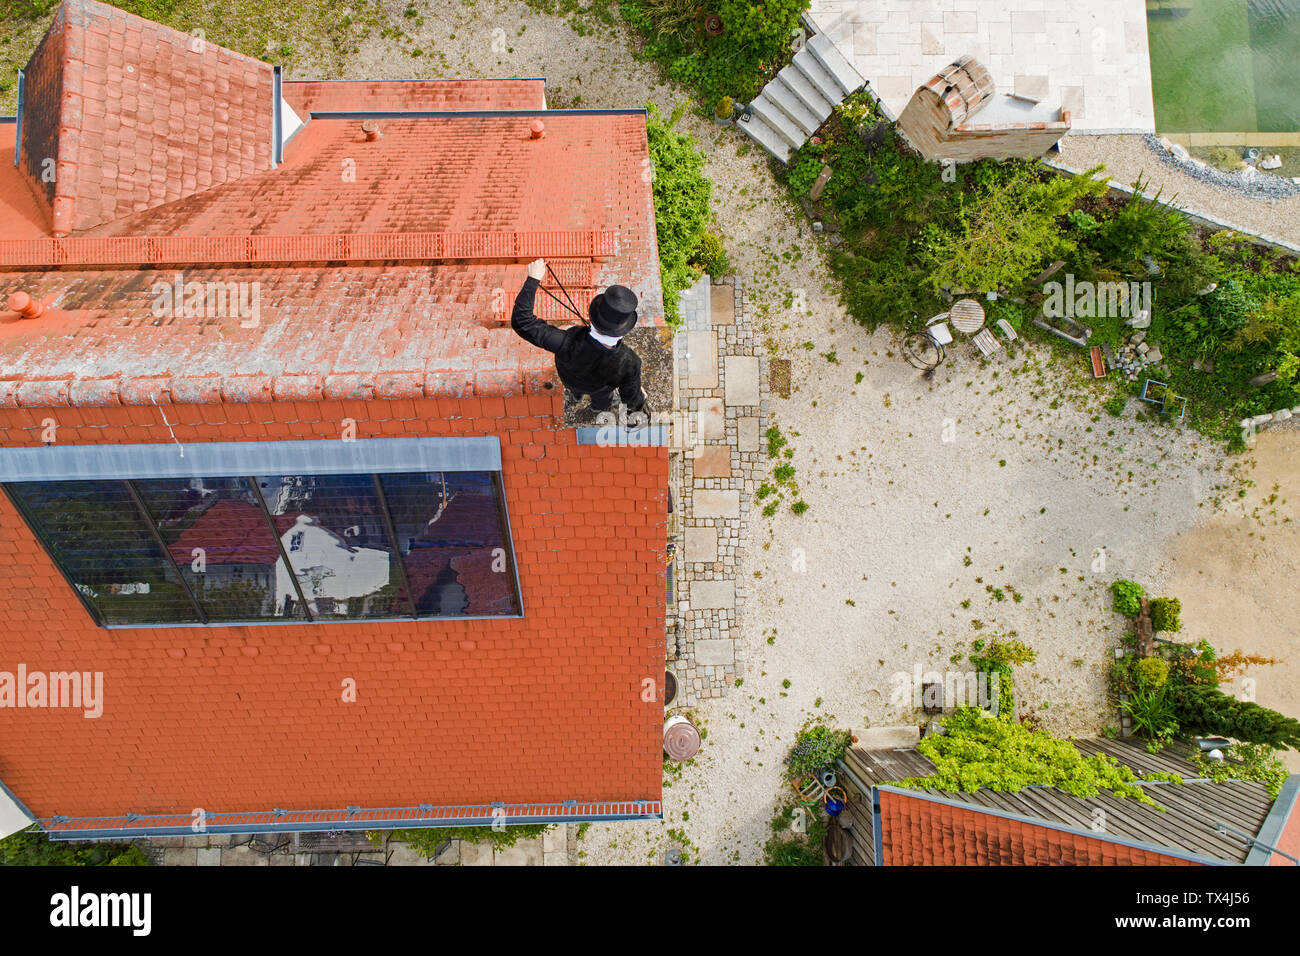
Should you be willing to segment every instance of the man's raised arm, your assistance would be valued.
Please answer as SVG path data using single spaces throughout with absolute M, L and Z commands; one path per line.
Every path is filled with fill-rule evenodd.
M 539 258 L 528 265 L 528 277 L 516 298 L 511 317 L 511 326 L 517 334 L 532 344 L 556 353 L 564 341 L 564 334 L 536 316 L 533 311 L 534 299 L 541 280 L 545 276 L 546 265 L 544 260 Z

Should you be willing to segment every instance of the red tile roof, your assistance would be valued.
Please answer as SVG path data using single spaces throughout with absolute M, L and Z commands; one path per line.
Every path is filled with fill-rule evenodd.
M 545 109 L 544 79 L 475 80 L 311 81 L 287 81 L 282 86 L 282 96 L 302 120 L 311 112 L 354 112 L 365 111 L 496 110 Z
M 206 169 L 213 142 L 187 140 L 163 157 L 164 196 L 109 167 L 92 201 L 78 187 L 65 215 L 89 215 L 72 238 L 124 237 L 147 252 L 126 266 L 21 265 L 8 241 L 48 236 L 54 199 L 30 174 L 0 163 L 0 295 L 26 291 L 49 308 L 39 319 L 0 312 L 0 434 L 8 445 L 39 445 L 44 421 L 56 414 L 60 443 L 257 441 L 339 436 L 343 419 L 354 421 L 358 437 L 497 435 L 524 610 L 523 618 L 126 630 L 100 630 L 5 496 L 0 502 L 0 660 L 105 674 L 105 710 L 96 720 L 65 709 L 21 710 L 0 751 L 0 777 L 38 816 L 362 807 L 660 798 L 662 705 L 641 695 L 647 676 L 663 687 L 667 449 L 578 446 L 573 432 L 559 429 L 561 405 L 550 354 L 526 345 L 501 323 L 535 250 L 464 262 L 428 254 L 428 233 L 614 233 L 612 255 L 547 255 L 578 301 L 614 281 L 639 289 L 646 322 L 663 322 L 644 115 L 639 111 L 561 113 L 539 110 L 537 81 L 486 81 L 473 85 L 323 84 L 286 93 L 301 104 L 378 111 L 445 104 L 531 108 L 535 115 L 383 117 L 378 140 L 366 141 L 358 121 L 313 117 L 287 145 L 283 164 L 273 168 L 243 142 L 225 181 L 190 189 L 189 170 Z M 106 96 L 126 96 L 118 65 L 129 65 L 136 20 L 110 11 L 108 56 L 73 55 L 87 15 L 111 9 L 72 0 L 31 65 L 37 78 L 24 98 L 23 142 L 34 150 L 55 135 L 28 113 L 76 119 L 62 85 L 70 75 Z M 418 234 L 424 254 L 380 261 L 348 254 L 321 261 L 167 262 L 150 238 L 397 236 Z M 257 314 L 156 308 L 179 273 L 182 283 L 232 283 Z M 114 109 L 185 117 L 226 108 L 185 86 L 185 98 L 144 95 Z M 82 137 L 58 133 L 59 190 L 82 181 Z M 449 551 L 447 559 L 477 611 L 500 589 L 474 588 L 479 563 Z M 446 570 L 432 550 L 414 585 L 426 589 Z M 175 38 L 137 28 L 176 58 Z M 254 545 L 231 532 L 228 554 L 242 557 Z M 344 678 L 357 681 L 356 705 L 339 700 Z M 103 220 L 105 191 L 128 198 Z M 136 125 L 134 153 L 159 141 Z M 13 145 L 14 125 L 0 123 L 0 146 Z M 592 485 L 607 486 L 597 510 L 588 501 Z M 546 125 L 541 140 L 528 135 L 535 116 Z M 69 246 L 47 242 L 50 261 Z
M 504 323 L 529 258 L 545 254 L 576 301 L 616 281 L 639 291 L 644 322 L 661 325 L 663 315 L 644 117 L 641 112 L 543 112 L 545 136 L 529 138 L 529 116 L 507 115 L 381 118 L 381 139 L 367 143 L 357 120 L 313 118 L 288 145 L 282 165 L 84 230 L 79 237 L 274 237 L 549 232 L 557 237 L 592 230 L 611 235 L 613 255 L 602 260 L 526 250 L 506 260 L 465 264 L 354 261 L 342 267 L 316 262 L 194 266 L 136 270 L 61 267 L 37 271 L 4 263 L 32 262 L 5 241 L 34 237 L 30 202 L 13 202 L 14 217 L 0 227 L 0 295 L 23 291 L 51 306 L 44 318 L 27 321 L 0 311 L 0 403 L 53 405 L 153 401 L 264 400 L 268 397 L 412 397 L 463 394 L 505 394 L 549 379 L 550 357 L 515 337 Z M 156 284 L 172 283 L 179 273 L 184 283 L 243 283 L 248 301 L 258 288 L 258 321 L 227 313 L 158 317 Z M 471 84 L 481 97 L 531 96 L 537 81 L 504 81 L 504 93 L 485 80 Z M 374 102 L 379 88 L 411 98 L 410 84 L 360 84 L 364 102 Z M 329 98 L 346 104 L 345 84 L 330 84 Z M 538 297 L 544 318 L 560 317 L 547 297 Z
M 86 229 L 273 167 L 273 77 L 272 66 L 93 0 L 66 0 L 25 72 L 21 169 L 36 193 L 55 235 Z M 50 159 L 54 165 L 53 182 L 41 174 Z
M 921 795 L 879 788 L 882 861 L 885 865 L 973 865 L 982 866 L 1005 865 L 1195 865 L 1195 861 L 1172 853 L 1138 847 L 1096 835 L 1086 835 L 1059 828 L 1012 819 L 967 806 L 954 805 Z
M 0 670 L 103 672 L 103 715 L 90 720 L 74 707 L 6 708 L 0 750 L 0 778 L 39 818 L 108 816 L 126 813 L 255 811 L 562 801 L 660 799 L 663 698 L 646 702 L 641 691 L 647 677 L 663 689 L 667 448 L 583 446 L 552 426 L 558 394 L 517 398 L 181 406 L 184 420 L 147 408 L 72 408 L 59 412 L 59 442 L 152 441 L 200 441 L 303 437 L 317 423 L 334 436 L 344 413 L 356 419 L 358 437 L 497 433 L 502 439 L 503 480 L 522 593 L 523 618 L 105 630 L 97 627 L 6 496 L 0 497 Z M 0 428 L 30 414 L 22 409 L 0 409 Z M 340 697 L 344 679 L 356 681 L 355 704 Z M 600 508 L 589 504 L 592 483 L 602 486 Z

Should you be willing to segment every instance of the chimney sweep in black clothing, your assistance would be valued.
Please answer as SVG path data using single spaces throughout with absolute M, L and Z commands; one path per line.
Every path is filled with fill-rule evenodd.
M 532 344 L 554 353 L 558 375 L 567 389 L 579 399 L 584 395 L 591 395 L 591 410 L 600 411 L 612 409 L 615 389 L 630 412 L 646 410 L 647 395 L 641 383 L 641 362 L 639 356 L 620 340 L 637 325 L 637 295 L 622 285 L 613 285 L 594 297 L 589 307 L 590 325 L 577 325 L 561 331 L 533 314 L 534 297 L 547 268 L 544 259 L 536 259 L 528 265 L 528 277 L 516 298 L 511 319 L 513 331 Z

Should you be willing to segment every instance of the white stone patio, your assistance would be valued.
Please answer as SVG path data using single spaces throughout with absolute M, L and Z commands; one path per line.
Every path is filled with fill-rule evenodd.
M 1027 96 L 1071 111 L 1073 133 L 1129 133 L 1154 131 L 1145 0 L 813 0 L 807 17 L 825 34 L 864 77 L 895 119 L 917 88 L 962 54 L 971 54 L 988 66 L 999 91 Z

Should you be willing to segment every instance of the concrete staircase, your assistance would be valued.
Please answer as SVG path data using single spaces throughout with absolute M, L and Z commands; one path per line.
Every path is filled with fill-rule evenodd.
M 864 86 L 866 82 L 823 34 L 813 34 L 794 57 L 749 105 L 750 119 L 736 123 L 743 132 L 783 162 L 788 162 L 795 150 L 806 142 L 830 115 L 835 105 Z

